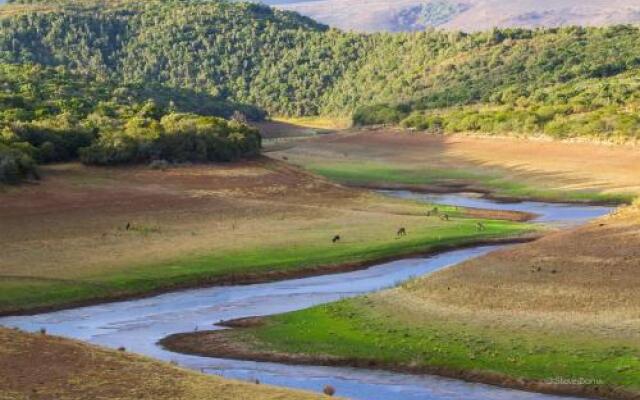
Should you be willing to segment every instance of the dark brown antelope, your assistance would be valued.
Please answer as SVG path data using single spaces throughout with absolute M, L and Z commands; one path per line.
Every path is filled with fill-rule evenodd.
M 404 227 L 401 227 L 397 232 L 397 237 L 402 237 L 407 235 L 406 230 Z
M 332 396 L 336 393 L 336 389 L 332 386 L 330 385 L 326 385 L 323 389 L 323 393 L 326 395 L 331 397 Z
M 340 241 L 341 240 L 341 236 L 339 235 L 335 235 L 332 240 L 333 243 L 336 243 Z

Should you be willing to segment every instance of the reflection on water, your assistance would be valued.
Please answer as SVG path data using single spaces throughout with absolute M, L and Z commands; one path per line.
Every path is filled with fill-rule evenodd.
M 105 304 L 31 316 L 0 318 L 0 324 L 32 331 L 45 327 L 49 333 L 78 339 L 114 348 L 124 346 L 130 351 L 169 361 L 204 372 L 240 379 L 258 379 L 264 383 L 320 391 L 324 385 L 330 384 L 337 388 L 338 395 L 358 399 L 399 400 L 500 399 L 553 399 L 558 397 L 512 390 L 430 376 L 416 376 L 387 372 L 345 368 L 296 366 L 217 359 L 171 353 L 155 345 L 158 340 L 170 334 L 205 329 L 217 329 L 213 324 L 222 320 L 287 312 L 387 288 L 414 277 L 423 275 L 494 250 L 498 246 L 480 246 L 472 249 L 457 250 L 426 258 L 414 258 L 382 264 L 360 271 L 262 284 L 188 290 L 142 299 Z M 456 195 L 431 196 L 402 191 L 387 194 L 444 204 L 499 209 L 510 209 L 540 214 L 540 221 L 568 224 L 605 214 L 610 210 L 605 207 L 590 207 L 537 203 L 500 204 L 488 200 Z

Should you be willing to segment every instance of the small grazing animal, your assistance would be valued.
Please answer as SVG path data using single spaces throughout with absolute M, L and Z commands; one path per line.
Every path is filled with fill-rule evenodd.
M 402 227 L 398 230 L 397 234 L 397 238 L 398 237 L 406 236 L 407 235 L 406 230 L 404 227 Z
M 477 231 L 485 231 L 486 229 L 485 225 L 483 223 L 479 222 L 476 225 Z
M 334 387 L 330 385 L 326 385 L 323 389 L 323 393 L 328 396 L 332 396 L 334 395 L 336 391 Z
M 128 222 L 125 229 L 128 231 L 131 229 L 131 224 Z
M 441 220 L 445 221 L 449 221 L 450 220 L 448 214 L 443 214 L 440 216 Z
M 335 243 L 339 242 L 341 240 L 341 236 L 339 235 L 337 235 L 333 237 L 332 242 Z

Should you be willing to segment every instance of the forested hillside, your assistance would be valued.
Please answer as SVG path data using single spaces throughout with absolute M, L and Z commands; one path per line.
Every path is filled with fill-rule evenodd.
M 0 64 L 0 176 L 0 182 L 15 183 L 26 177 L 38 177 L 36 164 L 80 159 L 89 164 L 115 164 L 154 161 L 225 161 L 256 154 L 261 146 L 258 132 L 242 124 L 246 118 L 263 119 L 264 113 L 254 107 L 219 100 L 208 95 L 154 85 L 117 85 L 107 80 L 97 81 L 92 77 L 68 71 L 64 66 L 49 67 L 33 64 Z M 239 121 L 228 121 L 214 116 L 231 117 Z
M 545 133 L 556 136 L 593 136 L 611 138 L 636 138 L 640 122 L 638 115 L 638 80 L 640 68 L 640 29 L 628 25 L 605 28 L 509 29 L 470 34 L 432 31 L 396 34 L 356 34 L 332 30 L 300 15 L 255 4 L 197 0 L 101 1 L 58 1 L 14 3 L 0 8 L 0 58 L 3 89 L 0 112 L 5 147 L 14 146 L 25 126 L 46 126 L 61 131 L 90 131 L 96 138 L 104 131 L 126 131 L 127 121 L 151 108 L 158 134 L 164 114 L 179 113 L 229 117 L 235 113 L 258 120 L 267 112 L 273 115 L 353 115 L 356 124 L 394 123 L 441 132 L 473 131 L 513 133 Z M 74 149 L 34 155 L 41 159 L 63 159 L 80 154 L 78 144 Z M 93 160 L 111 161 L 94 153 Z
M 328 29 L 294 13 L 279 11 L 255 4 L 192 0 L 98 3 L 61 3 L 45 6 L 5 6 L 0 24 L 0 61 L 7 63 L 35 63 L 52 66 L 64 66 L 85 76 L 126 85 L 156 84 L 209 96 L 213 98 L 257 105 L 271 113 L 288 115 L 335 114 L 349 115 L 358 106 L 389 102 L 410 102 L 421 109 L 473 103 L 521 105 L 527 100 L 548 104 L 566 103 L 579 94 L 581 86 L 589 87 L 588 99 L 607 105 L 631 101 L 635 91 L 625 85 L 637 73 L 640 62 L 640 31 L 634 27 L 623 26 L 607 28 L 569 28 L 542 30 L 497 30 L 474 34 L 436 32 L 432 31 L 409 34 L 351 34 Z M 9 11 L 12 7 L 22 7 L 19 13 Z

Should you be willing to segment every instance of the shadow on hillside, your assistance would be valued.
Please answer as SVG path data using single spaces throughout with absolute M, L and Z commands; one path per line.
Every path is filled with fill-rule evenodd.
M 159 105 L 169 108 L 170 107 L 182 112 L 196 113 L 201 115 L 216 116 L 227 118 L 232 117 L 236 111 L 240 112 L 250 121 L 263 121 L 267 115 L 264 110 L 256 106 L 217 97 L 205 92 L 186 88 L 175 88 L 158 85 L 131 85 L 119 91 L 118 96 L 132 97 L 138 101 L 145 101 L 150 99 L 154 101 Z

